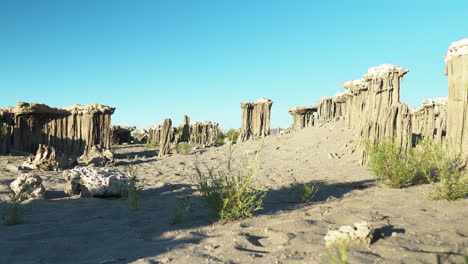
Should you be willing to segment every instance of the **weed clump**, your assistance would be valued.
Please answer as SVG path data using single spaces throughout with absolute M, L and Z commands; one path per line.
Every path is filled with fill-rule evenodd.
M 369 167 L 378 180 L 393 188 L 402 188 L 426 181 L 420 170 L 421 166 L 414 150 L 410 148 L 406 151 L 401 148 L 399 144 L 392 139 L 385 139 L 373 144 L 369 143 L 366 144 L 366 151 L 369 157 L 368 164 Z
M 319 189 L 317 185 L 312 183 L 299 183 L 296 178 L 293 177 L 293 182 L 291 185 L 296 192 L 300 198 L 301 203 L 307 203 L 311 201 Z
M 27 207 L 21 203 L 27 199 L 27 195 L 24 193 L 17 194 L 12 190 L 10 189 L 9 201 L 1 201 L 1 211 L 4 225 L 15 225 L 24 223 L 24 215 Z
M 159 140 L 153 139 L 154 140 L 150 140 L 145 146 L 145 149 L 156 149 L 159 145 Z
M 431 139 L 422 139 L 415 148 L 420 161 L 421 170 L 426 179 L 433 186 L 433 191 L 429 194 L 429 198 L 436 199 L 455 200 L 461 198 L 463 198 L 468 195 L 468 176 L 467 172 L 462 170 L 462 160 L 460 154 L 451 154 L 444 151 L 442 146 Z
M 174 212 L 173 224 L 177 224 L 178 225 L 186 223 L 190 216 L 191 205 L 188 199 L 186 198 L 185 197 L 179 207 L 176 208 Z
M 189 145 L 191 144 L 184 142 L 182 142 L 175 145 L 176 152 L 185 155 L 190 154 L 193 150 L 193 148 Z
M 374 144 L 367 144 L 366 150 L 369 156 L 369 167 L 374 173 L 377 179 L 394 188 L 400 188 L 405 187 L 419 183 L 430 183 L 433 187 L 433 191 L 430 195 L 431 198 L 436 199 L 454 200 L 465 197 L 468 193 L 468 179 L 466 171 L 462 171 L 462 160 L 459 154 L 452 154 L 444 150 L 444 146 L 429 138 L 425 138 L 416 144 L 415 148 L 410 148 L 405 152 L 394 140 L 386 139 Z M 446 145 L 445 149 L 449 149 Z
M 261 145 L 254 159 L 249 161 L 246 154 L 243 156 L 239 168 L 232 168 L 232 164 L 233 160 L 232 155 L 234 151 L 231 143 L 229 153 L 226 170 L 215 171 L 214 168 L 207 168 L 206 172 L 202 170 L 197 160 L 195 162 L 195 169 L 196 173 L 192 178 L 206 202 L 208 209 L 222 220 L 235 220 L 250 217 L 256 211 L 263 209 L 262 205 L 265 195 L 265 191 L 260 188 L 255 182 L 255 177 L 259 170 L 259 156 L 263 145 Z
M 130 206 L 133 211 L 137 211 L 140 210 L 143 187 L 139 184 L 139 179 L 137 178 L 137 174 L 136 169 L 130 166 L 128 168 L 128 172 L 130 176 L 130 182 L 126 185 L 122 185 L 120 191 L 120 195 L 121 199 L 124 199 L 129 201 Z

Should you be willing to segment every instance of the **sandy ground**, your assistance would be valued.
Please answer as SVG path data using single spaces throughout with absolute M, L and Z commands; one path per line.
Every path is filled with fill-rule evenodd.
M 195 156 L 177 154 L 163 158 L 156 157 L 156 152 L 139 145 L 120 146 L 117 152 L 117 168 L 125 171 L 128 165 L 135 167 L 144 186 L 141 211 L 133 212 L 125 200 L 69 197 L 63 192 L 65 183 L 60 172 L 37 172 L 43 179 L 50 199 L 32 202 L 26 214 L 26 223 L 14 226 L 0 226 L 0 263 L 215 263 L 328 263 L 323 239 L 328 229 L 367 220 L 383 235 L 370 246 L 349 248 L 349 263 L 437 263 L 437 257 L 444 263 L 464 263 L 459 248 L 466 248 L 468 244 L 468 199 L 453 202 L 429 200 L 426 195 L 430 190 L 429 184 L 403 189 L 391 189 L 374 181 L 372 175 L 365 167 L 359 166 L 357 154 L 349 150 L 350 132 L 337 123 L 317 128 L 309 128 L 289 134 L 271 136 L 265 140 L 261 158 L 261 170 L 257 179 L 267 188 L 264 209 L 251 218 L 227 223 L 218 222 L 207 213 L 189 175 L 194 173 L 193 164 Z M 298 198 L 291 186 L 294 177 L 299 181 L 316 183 L 321 187 L 310 204 L 297 203 Z M 26 158 L 21 156 L 0 156 L 0 194 L 4 199 L 8 193 L 6 185 L 18 175 L 2 168 L 8 159 L 19 166 Z M 203 164 L 217 166 L 227 159 L 228 147 L 209 148 L 198 152 L 198 159 Z M 260 141 L 251 141 L 238 145 L 235 154 L 239 156 L 246 152 L 253 158 Z M 185 206 L 189 213 L 185 223 L 174 224 L 175 209 Z M 332 152 L 336 158 L 329 157 Z

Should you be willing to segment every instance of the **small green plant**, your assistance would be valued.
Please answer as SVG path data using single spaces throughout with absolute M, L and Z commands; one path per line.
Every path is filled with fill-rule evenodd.
M 451 154 L 445 151 L 442 146 L 433 140 L 426 138 L 419 142 L 416 148 L 416 153 L 420 160 L 421 171 L 427 180 L 433 187 L 433 191 L 429 195 L 430 198 L 437 199 L 454 200 L 465 197 L 468 193 L 468 176 L 466 172 L 461 170 L 462 164 L 462 160 L 459 154 Z
M 215 172 L 214 168 L 207 168 L 206 172 L 202 171 L 197 160 L 195 160 L 195 168 L 196 174 L 192 178 L 205 200 L 209 210 L 218 216 L 222 220 L 235 220 L 250 217 L 254 212 L 262 209 L 263 200 L 265 196 L 265 192 L 255 184 L 255 177 L 259 170 L 259 156 L 261 152 L 263 143 L 261 144 L 254 160 L 248 160 L 246 153 L 241 160 L 240 168 L 232 169 L 232 156 L 234 149 L 230 143 L 229 153 L 226 170 L 219 171 Z
M 182 142 L 175 145 L 176 152 L 185 155 L 190 154 L 193 150 L 193 148 L 189 145 L 191 144 L 184 142 Z
M 173 224 L 178 224 L 178 225 L 186 223 L 186 222 L 190 216 L 191 205 L 188 199 L 189 198 L 184 198 L 180 206 L 175 209 L 174 214 Z
M 24 223 L 24 215 L 27 207 L 21 203 L 27 199 L 27 195 L 23 193 L 15 194 L 13 190 L 10 189 L 9 201 L 2 201 L 1 207 L 1 211 L 3 216 L 3 225 L 15 225 Z
M 111 143 L 110 147 L 110 151 L 113 153 L 115 153 L 119 145 L 118 143 Z
M 230 142 L 235 143 L 236 143 L 239 137 L 240 133 L 240 131 L 236 129 L 229 129 L 227 132 L 225 137 L 229 139 Z
M 1 139 L 7 136 L 8 134 L 8 128 L 6 124 L 7 123 L 0 123 L 0 139 Z
M 335 254 L 332 253 L 327 250 L 325 252 L 327 256 L 328 262 L 331 264 L 348 264 L 347 249 L 347 245 L 346 241 L 340 241 L 337 245 L 335 249 Z
M 224 140 L 226 137 L 226 136 L 222 131 L 222 130 L 218 128 L 217 133 L 217 139 L 216 141 L 217 145 L 222 145 L 224 144 Z
M 154 140 L 150 140 L 145 146 L 146 149 L 155 149 L 157 148 L 159 144 L 159 140 L 153 139 Z
M 312 183 L 299 183 L 293 176 L 293 182 L 291 185 L 298 195 L 299 196 L 302 203 L 307 203 L 311 201 L 319 189 L 317 185 Z
M 127 199 L 129 202 L 130 206 L 133 211 L 137 211 L 140 210 L 143 187 L 139 185 L 139 180 L 137 177 L 137 173 L 135 168 L 130 166 L 128 168 L 128 172 L 130 176 L 130 181 L 128 184 L 122 185 L 120 191 L 120 195 L 121 199 Z
M 368 165 L 375 175 L 377 179 L 393 188 L 398 188 L 407 187 L 418 183 L 425 182 L 425 178 L 420 170 L 421 166 L 414 150 L 410 147 L 406 152 L 401 148 L 399 144 L 392 139 L 384 139 L 376 143 L 371 143 L 367 142 L 366 149 L 369 158 Z

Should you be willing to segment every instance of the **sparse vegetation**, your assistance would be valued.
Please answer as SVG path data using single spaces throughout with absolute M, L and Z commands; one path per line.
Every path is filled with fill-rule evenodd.
M 293 177 L 293 182 L 291 185 L 298 195 L 302 203 L 306 203 L 310 202 L 317 192 L 319 187 L 315 184 L 311 183 L 299 183 L 296 178 Z
M 325 251 L 329 263 L 332 264 L 348 264 L 347 249 L 347 245 L 346 241 L 340 241 L 337 246 L 335 250 L 335 254 L 332 253 L 328 251 Z
M 182 142 L 175 145 L 176 152 L 185 155 L 190 154 L 193 150 L 193 149 L 190 144 L 185 142 Z
M 427 180 L 433 187 L 433 192 L 428 195 L 432 198 L 437 199 L 454 200 L 465 197 L 468 193 L 468 176 L 466 172 L 461 170 L 462 164 L 462 160 L 458 154 L 450 154 L 445 151 L 442 146 L 431 139 L 423 139 L 416 147 L 416 153 L 420 160 L 421 171 Z
M 1 139 L 7 136 L 8 134 L 8 128 L 6 124 L 4 123 L 0 123 L 0 139 Z
M 225 137 L 229 139 L 230 142 L 235 143 L 236 143 L 239 137 L 240 133 L 241 132 L 237 129 L 229 129 L 226 134 Z
M 145 146 L 146 149 L 156 149 L 159 145 L 159 140 L 152 140 L 148 142 Z
M 459 155 L 453 155 L 444 151 L 443 147 L 432 139 L 426 138 L 417 143 L 416 148 L 411 148 L 406 151 L 402 150 L 398 143 L 388 139 L 372 145 L 368 145 L 367 149 L 369 156 L 369 166 L 379 180 L 394 188 L 406 187 L 415 184 L 425 182 L 431 183 L 434 189 L 430 196 L 435 199 L 440 199 L 453 200 L 465 197 L 468 193 L 468 182 L 466 172 L 461 170 L 461 159 Z
M 226 136 L 220 128 L 218 128 L 217 133 L 217 137 L 216 144 L 219 145 L 223 145 L 224 143 L 224 139 L 225 141 Z
M 424 182 L 425 178 L 420 170 L 421 166 L 415 153 L 414 149 L 410 148 L 406 151 L 401 148 L 399 144 L 392 139 L 385 139 L 373 144 L 368 142 L 366 145 L 366 149 L 369 158 L 368 165 L 371 170 L 375 175 L 378 180 L 393 188 L 398 188 L 407 187 L 414 184 Z
M 182 224 L 186 223 L 186 222 L 190 216 L 191 205 L 188 199 L 189 198 L 184 198 L 180 206 L 175 209 L 174 214 L 173 224 Z
M 256 211 L 263 209 L 262 205 L 265 193 L 255 182 L 255 177 L 259 170 L 259 156 L 261 152 L 263 143 L 261 144 L 254 160 L 248 160 L 246 153 L 242 159 L 239 168 L 233 169 L 232 166 L 233 160 L 232 156 L 234 149 L 230 143 L 229 153 L 226 170 L 219 171 L 215 171 L 213 167 L 207 168 L 206 172 L 201 169 L 197 159 L 195 162 L 195 167 L 196 173 L 192 178 L 206 201 L 208 209 L 215 214 L 222 220 L 234 220 L 249 217 Z
M 136 169 L 130 166 L 128 168 L 128 172 L 130 177 L 130 181 L 128 185 L 122 185 L 121 188 L 120 192 L 121 196 L 120 195 L 121 199 L 125 199 L 129 201 L 130 206 L 133 211 L 137 211 L 140 210 L 140 209 L 142 194 L 143 187 L 139 184 L 139 179 L 137 178 L 137 174 Z
M 24 223 L 24 215 L 27 207 L 21 203 L 27 199 L 27 195 L 22 193 L 20 194 L 16 194 L 10 189 L 9 201 L 1 201 L 1 209 L 3 224 L 6 225 L 15 225 Z

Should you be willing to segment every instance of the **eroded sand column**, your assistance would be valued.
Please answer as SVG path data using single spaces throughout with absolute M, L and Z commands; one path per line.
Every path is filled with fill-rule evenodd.
M 173 142 L 174 132 L 171 119 L 165 119 L 160 131 L 160 150 L 158 156 L 161 157 L 165 156 L 169 154 L 171 150 L 171 143 Z
M 316 106 L 304 106 L 302 107 L 296 107 L 290 108 L 288 112 L 292 115 L 293 119 L 293 123 L 292 128 L 293 130 L 297 130 L 312 126 L 314 125 L 314 113 L 318 111 Z
M 447 117 L 447 136 L 452 147 L 456 152 L 460 151 L 465 159 L 468 160 L 468 39 L 464 39 L 453 43 L 449 48 L 445 58 L 446 64 L 446 70 L 445 72 L 448 77 L 448 90 Z
M 240 140 L 243 141 L 260 137 L 268 136 L 270 133 L 271 109 L 273 102 L 266 98 L 262 98 L 255 102 L 245 102 L 241 103 L 242 112 L 242 126 L 240 136 Z

